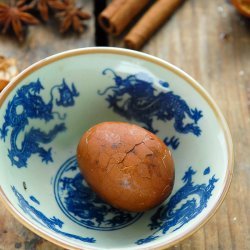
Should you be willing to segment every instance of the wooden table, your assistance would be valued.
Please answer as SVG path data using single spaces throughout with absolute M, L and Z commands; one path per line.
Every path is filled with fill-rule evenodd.
M 235 150 L 235 165 L 233 182 L 226 198 L 216 215 L 202 228 L 191 237 L 171 249 L 179 249 L 237 249 L 241 250 L 250 249 L 250 204 L 249 199 L 250 181 L 250 21 L 239 16 L 231 5 L 223 0 L 188 0 L 159 31 L 141 51 L 157 56 L 174 64 L 188 73 L 201 83 L 215 99 L 222 110 L 229 125 L 233 138 Z M 56 27 L 52 23 L 48 26 L 43 25 L 31 28 L 26 41 L 22 46 L 7 37 L 0 36 L 0 54 L 11 57 L 15 57 L 18 61 L 18 67 L 22 69 L 43 58 L 61 51 L 77 48 L 105 44 L 107 41 L 100 30 L 95 28 L 95 21 L 94 16 L 88 23 L 88 29 L 84 34 L 78 37 L 73 35 L 60 36 Z M 0 204 L 0 250 L 23 249 L 27 250 L 38 249 L 55 250 L 60 248 L 35 235 L 24 227 Z M 91 14 L 95 12 L 94 1 L 85 0 L 85 5 Z M 123 46 L 120 38 L 114 39 L 110 37 L 108 41 L 110 46 Z M 97 12 L 103 2 L 96 0 Z

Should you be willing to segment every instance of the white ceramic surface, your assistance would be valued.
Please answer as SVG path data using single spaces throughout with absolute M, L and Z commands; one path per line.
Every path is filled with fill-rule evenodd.
M 20 74 L 0 95 L 0 186 L 0 195 L 9 210 L 26 226 L 43 237 L 63 247 L 75 249 L 146 249 L 166 247 L 172 245 L 190 235 L 208 220 L 219 206 L 226 194 L 232 177 L 233 157 L 231 136 L 225 121 L 213 100 L 201 86 L 184 72 L 164 61 L 142 53 L 116 48 L 88 48 L 69 51 L 50 57 L 33 65 Z M 142 214 L 131 214 L 114 209 L 97 198 L 93 192 L 89 189 L 79 173 L 75 156 L 76 147 L 81 136 L 89 127 L 103 121 L 127 121 L 138 124 L 154 132 L 166 142 L 173 154 L 176 170 L 176 177 L 173 193 L 162 205 Z

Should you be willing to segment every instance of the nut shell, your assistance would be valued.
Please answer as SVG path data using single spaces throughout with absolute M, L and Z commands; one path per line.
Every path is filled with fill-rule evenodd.
M 115 207 L 121 209 L 134 212 L 145 211 L 158 205 L 166 199 L 170 194 L 172 190 L 174 182 L 174 163 L 170 151 L 162 141 L 156 136 L 150 132 L 138 126 L 127 123 L 117 122 L 105 122 L 94 126 L 85 133 L 80 140 L 77 150 L 77 156 L 80 170 L 85 179 L 92 188 L 101 198 Z

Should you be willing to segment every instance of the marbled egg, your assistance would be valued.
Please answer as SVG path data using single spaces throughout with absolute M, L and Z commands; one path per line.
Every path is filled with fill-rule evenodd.
M 136 125 L 122 122 L 105 122 L 94 126 L 87 131 L 82 137 L 77 148 L 77 156 L 80 170 L 85 179 L 93 190 L 104 200 L 115 207 L 124 210 L 138 212 L 150 209 L 162 203 L 170 194 L 172 190 L 174 182 L 174 163 L 170 152 L 166 145 L 155 135 L 148 131 Z

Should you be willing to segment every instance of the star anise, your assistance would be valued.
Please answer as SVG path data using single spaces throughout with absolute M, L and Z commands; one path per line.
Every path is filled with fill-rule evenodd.
M 13 2 L 9 4 L 1 3 L 0 4 L 0 25 L 2 28 L 2 33 L 4 34 L 8 31 L 12 30 L 15 34 L 17 37 L 19 41 L 23 41 L 24 35 L 24 28 L 28 25 L 34 24 L 32 25 L 34 25 L 39 23 L 38 19 L 37 19 L 29 13 L 27 11 L 31 8 L 30 6 L 22 5 L 22 1 L 18 1 L 15 5 Z
M 30 7 L 39 11 L 41 17 L 44 21 L 48 21 L 49 17 L 49 10 L 52 4 L 56 3 L 54 2 L 60 2 L 57 0 L 20 0 L 22 3 Z
M 82 33 L 84 30 L 84 25 L 83 21 L 88 19 L 91 17 L 90 14 L 84 11 L 83 8 L 76 5 L 74 0 L 64 0 L 60 1 L 55 1 L 50 6 L 59 12 L 56 15 L 57 17 L 60 21 L 60 31 L 61 33 L 65 33 L 67 31 L 72 27 L 75 32 Z

